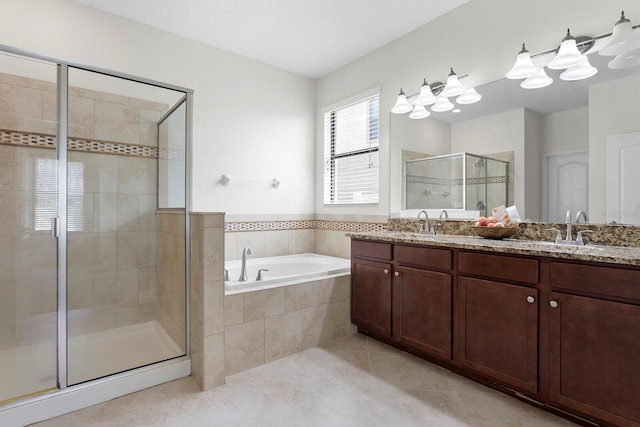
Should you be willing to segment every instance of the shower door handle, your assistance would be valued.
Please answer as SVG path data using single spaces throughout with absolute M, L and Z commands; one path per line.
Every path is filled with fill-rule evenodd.
M 52 239 L 60 238 L 59 237 L 59 217 L 56 216 L 51 218 L 51 235 Z

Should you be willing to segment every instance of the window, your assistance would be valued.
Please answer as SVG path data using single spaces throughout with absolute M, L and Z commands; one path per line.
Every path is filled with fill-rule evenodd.
M 379 197 L 379 134 L 378 130 L 379 116 L 379 97 L 376 95 L 360 101 L 324 113 L 324 204 L 367 204 L 378 203 Z
M 58 161 L 54 159 L 42 158 L 37 158 L 35 165 L 35 230 L 51 230 L 51 218 L 59 215 L 58 202 Z M 84 194 L 83 190 L 84 174 L 84 163 L 68 161 L 67 166 L 68 170 L 67 219 L 67 231 L 83 231 L 85 227 L 84 220 Z

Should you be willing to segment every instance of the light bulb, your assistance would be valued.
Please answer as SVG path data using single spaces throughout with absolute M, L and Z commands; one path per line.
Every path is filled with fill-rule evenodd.
M 540 68 L 537 74 L 529 77 L 523 81 L 520 85 L 522 88 L 529 89 L 533 89 L 542 88 L 550 85 L 553 81 L 553 79 L 547 75 L 543 68 Z
M 556 55 L 546 66 L 550 69 L 565 69 L 579 65 L 586 61 L 586 56 L 581 53 L 580 52 L 577 47 L 575 38 L 571 35 L 569 30 L 567 30 L 567 34 L 561 43 L 559 51 Z
M 412 111 L 413 107 L 411 105 L 407 100 L 406 96 L 402 89 L 401 89 L 399 94 L 398 94 L 396 102 L 394 106 L 391 110 L 391 112 L 397 114 L 401 114 L 406 113 Z
M 434 112 L 445 112 L 454 109 L 454 104 L 449 101 L 447 97 L 440 95 L 438 97 L 436 102 L 431 109 Z
M 420 105 L 431 105 L 435 103 L 437 99 L 435 95 L 432 92 L 430 85 L 426 81 L 424 78 L 424 82 L 421 88 L 420 93 L 418 97 L 415 102 L 415 104 Z
M 634 30 L 632 24 L 625 16 L 623 10 L 620 20 L 617 21 L 608 42 L 599 50 L 599 54 L 604 56 L 623 55 L 640 48 L 640 34 Z
M 640 48 L 627 54 L 622 54 L 617 56 L 607 64 L 610 69 L 626 69 L 635 67 L 640 65 Z
M 522 49 L 517 56 L 516 61 L 510 71 L 505 75 L 509 79 L 520 79 L 530 77 L 538 72 L 538 67 L 532 62 L 529 51 L 525 48 L 525 44 L 523 43 Z
M 440 95 L 446 97 L 451 97 L 461 95 L 465 90 L 464 86 L 460 83 L 458 78 L 456 74 L 451 67 L 451 71 L 447 79 L 446 85 Z
M 411 113 L 409 114 L 409 118 L 414 119 L 420 119 L 425 118 L 430 116 L 430 112 L 426 110 L 426 108 L 422 105 L 416 104 L 413 109 Z
M 592 77 L 598 73 L 598 69 L 592 66 L 588 60 L 579 65 L 569 68 L 559 75 L 560 79 L 567 81 L 573 81 L 586 79 Z
M 476 88 L 468 88 L 464 93 L 457 98 L 456 97 L 456 102 L 459 104 L 470 104 L 475 103 L 481 100 L 483 96 L 479 94 L 475 89 Z

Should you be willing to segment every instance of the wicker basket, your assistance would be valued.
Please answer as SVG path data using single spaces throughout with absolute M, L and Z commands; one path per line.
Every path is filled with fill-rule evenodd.
M 494 239 L 498 240 L 514 236 L 516 234 L 520 231 L 518 227 L 496 227 L 476 226 L 472 226 L 471 229 L 473 233 L 486 239 Z

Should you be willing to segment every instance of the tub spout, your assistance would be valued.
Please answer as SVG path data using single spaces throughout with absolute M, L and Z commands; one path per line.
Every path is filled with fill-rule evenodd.
M 247 255 L 251 255 L 251 250 L 249 247 L 245 247 L 242 252 L 242 260 L 240 277 L 239 277 L 238 281 L 242 282 L 248 280 L 248 276 L 246 270 L 246 259 Z

